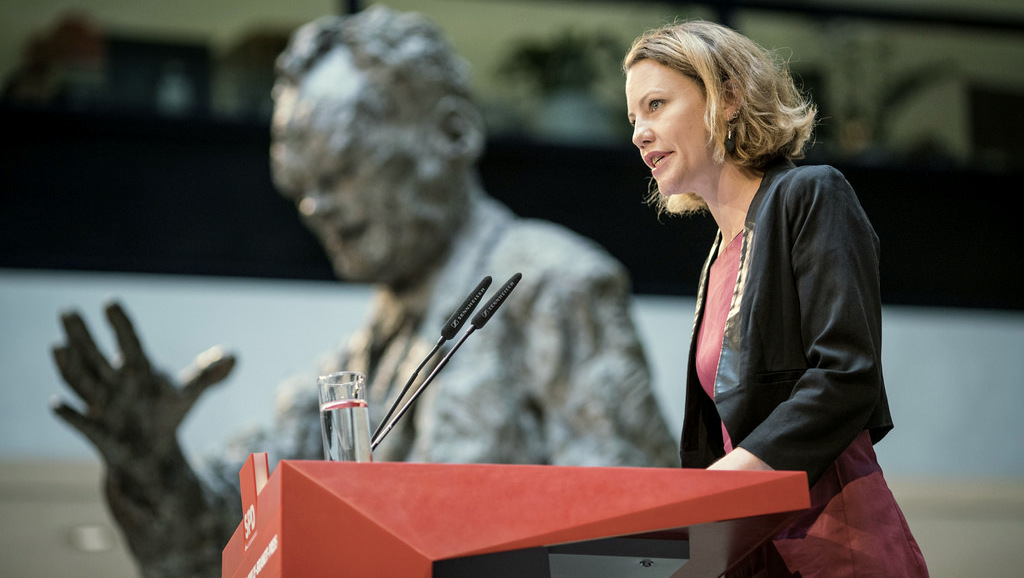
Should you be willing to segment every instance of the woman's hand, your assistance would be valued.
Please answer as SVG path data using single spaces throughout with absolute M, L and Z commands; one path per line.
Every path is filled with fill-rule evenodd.
M 774 469 L 758 457 L 741 447 L 735 449 L 711 465 L 706 469 L 713 470 L 735 470 L 758 471 L 772 471 Z

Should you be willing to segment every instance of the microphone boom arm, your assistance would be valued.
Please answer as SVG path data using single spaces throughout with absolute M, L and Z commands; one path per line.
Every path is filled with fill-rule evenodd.
M 409 409 L 433 379 L 446 364 L 452 356 L 471 333 L 475 330 L 475 326 L 470 326 L 460 339 L 456 343 L 449 352 L 445 355 L 434 369 L 420 385 L 413 394 L 411 398 L 403 405 L 400 411 L 389 422 L 385 419 L 374 435 L 371 441 L 371 451 L 375 450 L 377 446 Z
M 475 330 L 483 327 L 503 303 L 522 278 L 521 273 L 516 273 L 509 279 L 498 293 L 488 302 L 486 306 L 473 317 L 468 328 L 454 346 L 442 359 L 396 415 L 388 422 L 386 418 L 382 423 L 383 429 L 378 428 L 379 433 L 375 433 L 371 440 L 371 452 L 375 449 L 394 426 L 409 409 L 424 390 L 445 365 L 462 344 Z M 453 329 L 447 326 L 442 334 L 442 342 L 454 336 L 457 326 L 452 325 Z M 475 307 L 482 293 L 479 286 L 472 308 Z M 459 324 L 463 323 L 468 314 L 469 312 L 459 315 Z M 489 276 L 485 281 L 490 282 Z

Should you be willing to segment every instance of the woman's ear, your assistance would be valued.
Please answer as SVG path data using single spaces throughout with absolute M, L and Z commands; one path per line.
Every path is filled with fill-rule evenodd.
M 738 115 L 743 101 L 743 95 L 738 82 L 734 79 L 728 79 L 723 84 L 723 110 L 725 114 L 725 118 L 731 121 Z
M 451 161 L 467 161 L 467 164 L 473 164 L 480 156 L 484 148 L 485 138 L 483 119 L 477 107 L 467 99 L 459 96 L 449 95 L 442 98 L 437 104 L 433 112 L 436 130 L 430 143 L 434 149 Z

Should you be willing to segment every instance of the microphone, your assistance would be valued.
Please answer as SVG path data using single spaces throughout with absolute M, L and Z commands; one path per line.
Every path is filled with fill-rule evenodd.
M 401 392 L 378 426 L 371 439 L 376 439 L 392 415 L 418 375 L 427 362 L 439 351 L 442 345 L 453 337 L 463 325 L 468 317 L 477 306 L 493 280 L 490 276 L 486 276 L 479 283 L 473 291 L 466 298 L 461 305 L 451 316 L 441 330 L 441 337 L 427 355 L 423 359 L 405 384 Z
M 492 298 L 484 308 L 475 315 L 471 323 L 472 327 L 467 331 L 467 335 L 475 329 L 482 328 L 519 282 L 522 277 L 522 273 L 516 273 L 510 278 L 496 296 Z
M 450 359 L 463 343 L 474 331 L 483 327 L 509 295 L 522 278 L 521 273 L 517 273 L 509 279 L 498 293 L 488 302 L 486 306 L 473 317 L 470 327 L 466 330 L 450 351 L 446 354 L 413 394 L 409 400 L 388 423 L 386 419 L 381 424 L 387 423 L 383 430 L 378 429 L 380 433 L 375 433 L 371 440 L 371 451 L 375 449 L 396 424 L 404 415 Z M 454 336 L 455 331 L 450 334 Z
M 449 319 L 441 331 L 442 343 L 453 338 L 476 307 L 489 287 L 492 281 L 491 276 L 486 276 L 477 286 L 474 290 L 465 300 L 459 308 Z

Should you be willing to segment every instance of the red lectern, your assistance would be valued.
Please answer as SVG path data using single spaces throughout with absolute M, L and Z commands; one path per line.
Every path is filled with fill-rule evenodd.
M 406 578 L 481 576 L 597 577 L 602 575 L 656 577 L 719 576 L 734 562 L 775 533 L 798 512 L 810 506 L 804 472 L 734 472 L 656 468 L 633 468 L 282 461 L 268 478 L 266 454 L 253 454 L 241 472 L 244 518 L 223 552 L 222 578 L 299 578 L 332 576 Z

